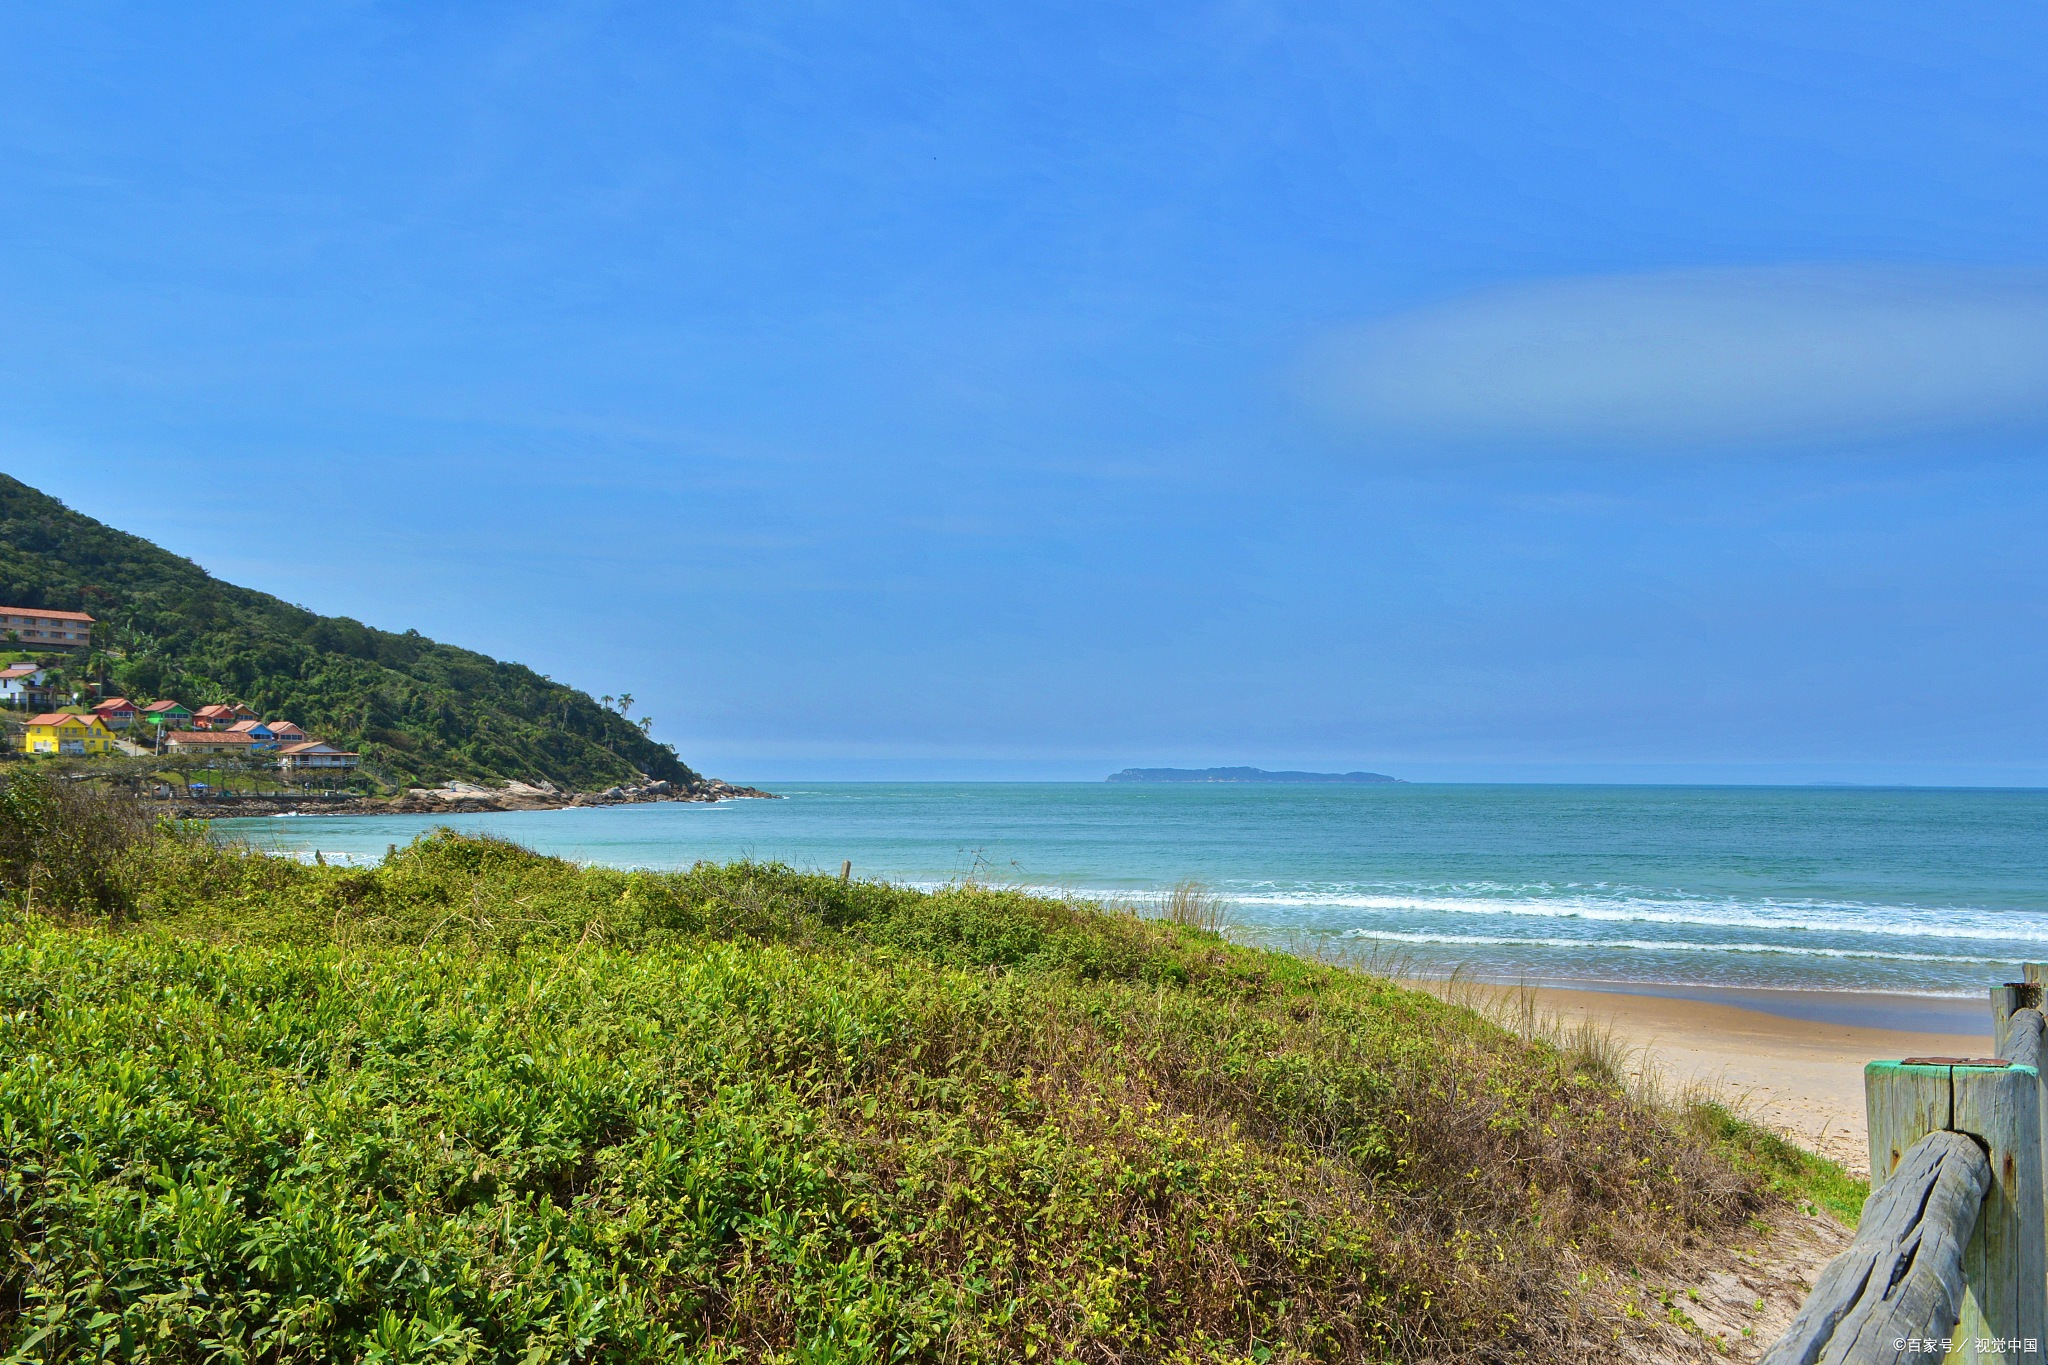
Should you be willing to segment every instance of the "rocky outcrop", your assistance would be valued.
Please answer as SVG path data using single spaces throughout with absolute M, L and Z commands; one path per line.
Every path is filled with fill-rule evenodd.
M 598 792 L 567 792 L 544 780 L 511 782 L 496 788 L 455 780 L 434 788 L 413 788 L 394 798 L 326 798 L 279 796 L 173 799 L 164 805 L 165 812 L 180 818 L 215 819 L 284 814 L 446 814 L 556 809 L 666 801 L 709 802 L 730 799 L 777 799 L 773 793 L 707 778 L 686 787 L 659 779 L 643 779 L 631 784 L 614 786 Z

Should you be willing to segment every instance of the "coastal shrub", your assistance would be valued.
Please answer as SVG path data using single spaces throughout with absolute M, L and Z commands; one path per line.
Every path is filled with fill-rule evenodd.
M 0 898 L 28 908 L 60 913 L 79 912 L 118 918 L 131 909 L 130 854 L 153 837 L 156 825 L 138 802 L 97 786 L 45 770 L 27 769 L 0 776 Z
M 1764 1182 L 1629 1098 L 1612 1079 L 1449 1004 L 1361 974 L 1241 948 L 1173 923 L 969 884 L 927 893 L 748 862 L 659 874 L 579 867 L 494 840 L 437 834 L 370 868 L 322 867 L 167 835 L 133 852 L 134 923 L 63 922 L 17 913 L 0 930 L 0 1348 L 33 1360 L 1231 1360 L 1567 1359 L 1621 1329 L 1582 1287 L 1654 1266 L 1739 1227 L 1769 1205 Z
M 1745 1166 L 1761 1175 L 1771 1189 L 1810 1210 L 1821 1209 L 1849 1227 L 1856 1227 L 1870 1192 L 1869 1181 L 1852 1176 L 1839 1165 L 1797 1145 L 1769 1129 L 1744 1121 L 1720 1101 L 1695 1097 L 1681 1107 L 1685 1121 L 1710 1142 L 1739 1156 Z

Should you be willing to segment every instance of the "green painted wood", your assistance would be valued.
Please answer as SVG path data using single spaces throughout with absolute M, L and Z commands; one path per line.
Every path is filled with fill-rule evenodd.
M 1946 1065 L 1911 1065 L 1896 1061 L 1873 1061 L 1866 1065 L 1866 1112 L 1872 1186 L 1877 1187 L 1889 1178 L 1907 1150 L 1926 1133 L 1949 1129 L 1952 1109 L 1951 1067 Z

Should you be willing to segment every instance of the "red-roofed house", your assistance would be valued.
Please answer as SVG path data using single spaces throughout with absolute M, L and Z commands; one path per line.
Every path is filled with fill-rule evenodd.
M 185 752 L 246 753 L 254 748 L 255 742 L 250 736 L 227 731 L 174 731 L 164 736 L 162 743 L 165 749 Z
M 26 721 L 22 747 L 24 753 L 72 754 L 77 755 L 104 753 L 111 744 L 111 735 L 98 716 L 58 712 L 31 717 Z
M 306 742 L 309 738 L 302 729 L 292 722 L 280 720 L 266 722 L 279 746 Z
M 85 613 L 26 607 L 0 606 L 0 641 L 31 649 L 85 649 L 90 647 L 93 618 Z
M 92 707 L 93 713 L 100 716 L 108 727 L 115 730 L 123 730 L 131 727 L 139 713 L 139 708 L 125 698 L 115 697 L 101 700 Z
M 174 700 L 166 699 L 145 704 L 140 711 L 141 719 L 154 722 L 159 717 L 163 726 L 169 728 L 186 729 L 190 727 L 192 716 L 190 710 Z
M 245 705 L 238 703 L 204 705 L 193 713 L 194 728 L 206 730 L 225 730 L 242 721 L 257 719 L 257 713 Z

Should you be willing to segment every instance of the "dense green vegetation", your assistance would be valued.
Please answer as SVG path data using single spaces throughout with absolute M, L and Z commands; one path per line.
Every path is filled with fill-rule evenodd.
M 195 564 L 137 537 L 112 529 L 5 475 L 0 475 L 0 603 L 88 612 L 96 618 L 97 658 L 65 660 L 73 674 L 104 674 L 117 691 L 145 698 L 174 697 L 190 706 L 238 701 L 363 753 L 371 770 L 397 783 L 539 777 L 575 789 L 600 788 L 644 774 L 689 786 L 698 780 L 669 747 L 653 741 L 625 716 L 526 668 L 408 633 L 380 631 L 350 619 L 324 616 L 214 578 Z
M 370 868 L 314 866 L 213 845 L 185 831 L 69 833 L 51 802 L 91 800 L 34 776 L 7 798 L 20 829 L 0 863 L 0 1351 L 39 1361 L 1303 1360 L 1578 1359 L 1630 1328 L 1603 1290 L 1738 1230 L 1771 1206 L 1770 1176 L 1670 1116 L 1636 1107 L 1612 1074 L 1427 996 L 1361 974 L 1233 946 L 1202 930 L 969 884 L 929 893 L 742 863 L 662 875 L 578 867 L 498 842 L 438 833 Z

